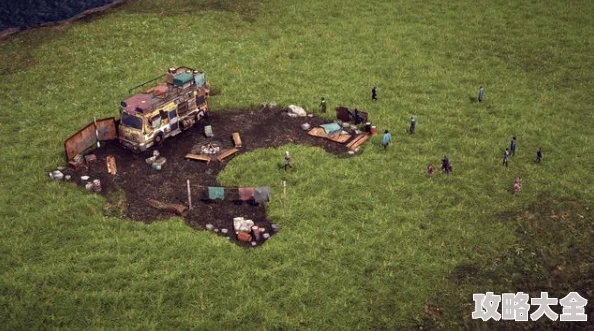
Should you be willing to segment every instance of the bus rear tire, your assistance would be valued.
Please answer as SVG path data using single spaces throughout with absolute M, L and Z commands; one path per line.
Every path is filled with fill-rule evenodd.
M 161 132 L 157 134 L 154 139 L 154 144 L 158 146 L 159 145 L 161 145 L 164 139 L 163 136 L 163 132 L 162 134 Z

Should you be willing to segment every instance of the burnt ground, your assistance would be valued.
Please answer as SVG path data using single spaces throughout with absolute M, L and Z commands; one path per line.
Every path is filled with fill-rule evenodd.
M 329 122 L 316 116 L 312 117 L 292 118 L 282 109 L 257 109 L 255 110 L 227 110 L 211 113 L 209 117 L 188 130 L 172 138 L 165 139 L 161 146 L 136 154 L 120 146 L 117 141 L 105 142 L 103 146 L 93 152 L 97 157 L 97 161 L 89 164 L 87 169 L 67 169 L 63 171 L 65 175 L 71 175 L 73 180 L 81 187 L 85 184 L 80 177 L 84 175 L 90 176 L 90 180 L 99 179 L 102 185 L 102 193 L 108 200 L 105 209 L 107 214 L 122 216 L 131 220 L 148 223 L 168 219 L 174 215 L 148 207 L 147 200 L 152 199 L 167 203 L 188 204 L 186 180 L 190 179 L 192 186 L 192 200 L 193 210 L 189 210 L 185 217 L 185 223 L 195 229 L 205 229 L 206 224 L 212 224 L 217 229 L 228 229 L 226 236 L 238 244 L 233 229 L 233 217 L 242 217 L 253 220 L 256 225 L 267 230 L 271 234 L 271 222 L 267 219 L 265 205 L 239 201 L 236 191 L 225 192 L 225 201 L 211 201 L 206 199 L 207 189 L 195 186 L 219 186 L 216 177 L 229 161 L 238 155 L 260 148 L 277 147 L 290 143 L 295 143 L 320 147 L 333 154 L 348 156 L 346 144 L 335 143 L 326 139 L 309 136 L 300 126 L 306 122 L 314 126 Z M 211 140 L 220 144 L 223 149 L 234 148 L 232 132 L 239 132 L 242 140 L 242 146 L 237 154 L 220 162 L 215 160 L 207 164 L 201 161 L 191 161 L 184 158 L 196 145 Z M 167 159 L 161 171 L 153 170 L 144 160 L 151 156 L 155 148 Z M 117 173 L 114 177 L 107 172 L 106 156 L 114 156 L 116 160 Z M 206 138 L 203 133 L 206 125 L 212 125 L 214 138 Z M 265 242 L 262 237 L 258 244 Z M 260 183 L 265 186 L 271 183 Z
M 425 330 L 547 330 L 594 330 L 594 307 L 591 302 L 594 294 L 594 204 L 590 201 L 576 198 L 553 197 L 543 193 L 534 203 L 518 210 L 513 210 L 497 215 L 500 221 L 515 229 L 517 239 L 515 243 L 503 249 L 494 256 L 485 252 L 484 247 L 475 247 L 480 256 L 472 260 L 463 261 L 452 270 L 450 279 L 452 290 L 427 299 L 423 321 L 419 325 Z M 584 312 L 587 316 L 587 322 L 552 321 L 545 317 L 529 322 L 472 320 L 471 316 L 474 309 L 473 293 L 484 293 L 488 291 L 498 294 L 522 292 L 530 294 L 530 298 L 540 297 L 540 292 L 548 292 L 550 297 L 561 299 L 571 292 L 577 292 L 588 301 Z M 552 310 L 559 315 L 563 312 L 560 305 L 552 305 Z M 538 306 L 532 305 L 529 313 L 534 312 Z

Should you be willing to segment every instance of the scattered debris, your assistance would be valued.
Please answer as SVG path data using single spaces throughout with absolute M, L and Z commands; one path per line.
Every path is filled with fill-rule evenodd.
M 84 159 L 82 155 L 80 154 L 78 154 L 68 163 L 71 168 L 77 169 L 84 168 L 86 169 L 87 167 L 84 161 Z
M 100 193 L 102 190 L 101 183 L 99 179 L 96 179 L 92 181 L 91 187 L 92 191 L 97 192 L 95 193 Z
M 260 238 L 260 230 L 258 226 L 255 225 L 251 227 L 252 232 L 255 238 L 255 240 L 259 240 Z
M 252 241 L 251 244 L 252 246 L 256 246 L 257 244 L 257 242 L 256 241 Z
M 152 154 L 155 158 L 160 156 L 160 152 L 158 150 L 154 150 L 152 153 Z
M 347 148 L 354 150 L 358 149 L 359 147 L 369 139 L 370 135 L 366 134 L 360 134 L 347 144 Z
M 161 164 L 159 164 L 155 162 L 154 161 L 151 165 L 151 167 L 152 169 L 160 171 L 162 168 Z
M 245 232 L 238 232 L 236 236 L 239 241 L 245 243 L 247 243 L 251 241 L 252 239 L 251 235 Z
M 271 227 L 273 232 L 275 233 L 279 231 L 280 231 L 280 227 L 278 225 L 274 224 L 272 224 Z
M 305 130 L 309 130 L 311 127 L 312 126 L 308 123 L 303 123 L 301 126 L 302 129 Z
M 264 233 L 263 236 L 264 239 L 269 239 L 270 238 L 270 234 L 268 233 Z
M 81 180 L 84 181 L 90 180 L 88 179 L 91 177 L 88 176 L 81 176 Z
M 210 224 L 206 224 L 205 228 L 208 230 L 212 230 L 214 229 L 214 225 L 209 223 Z
M 207 138 L 211 138 L 214 137 L 214 132 L 213 134 L 212 126 L 210 125 L 208 125 L 204 127 L 205 135 Z
M 173 213 L 180 216 L 185 216 L 187 213 L 188 207 L 184 205 L 179 204 L 165 203 L 152 199 L 148 199 L 148 203 L 151 207 L 156 209 Z
M 156 159 L 153 164 L 159 164 L 157 165 L 163 166 L 163 164 L 165 164 L 167 159 L 164 157 L 160 157 Z
M 219 156 L 218 154 L 217 158 L 220 162 L 221 161 L 226 158 L 237 153 L 239 150 L 235 148 L 234 148 L 223 151 Z
M 87 190 L 91 190 L 93 186 L 93 184 L 89 182 L 85 184 L 85 189 Z
M 318 137 L 325 138 L 332 141 L 340 143 L 344 143 L 350 139 L 352 135 L 337 134 L 329 135 L 324 128 L 320 127 L 318 127 L 311 129 L 308 133 L 308 135 Z
M 218 227 L 217 229 L 216 227 L 214 230 L 215 233 L 218 233 L 219 231 Z
M 209 162 L 210 164 L 211 158 L 210 156 L 202 155 L 190 154 L 186 154 L 185 158 L 188 159 L 195 160 L 204 161 L 208 164 Z
M 64 175 L 61 171 L 57 170 L 56 170 L 49 173 L 49 177 L 54 180 L 59 181 L 63 179 Z
M 152 165 L 155 161 L 157 157 L 158 156 L 154 156 L 150 157 L 145 160 L 148 165 Z
M 106 159 L 106 161 L 108 173 L 115 176 L 117 172 L 115 157 L 111 156 L 107 156 Z
M 221 233 L 226 234 L 228 233 L 228 229 L 224 228 L 222 230 L 221 228 Z
M 63 178 L 66 180 L 70 180 L 71 179 L 71 175 L 67 175 Z
M 347 153 L 350 155 L 354 155 L 355 153 L 355 151 L 353 150 L 349 150 Z
M 235 231 L 238 232 L 242 232 L 249 233 L 254 225 L 255 225 L 253 221 L 248 219 L 247 220 L 242 217 L 237 217 L 233 219 L 233 223 Z
M 84 155 L 84 159 L 87 164 L 92 163 L 97 161 L 97 158 L 95 154 L 89 154 L 85 156 Z
M 301 107 L 294 105 L 290 105 L 288 106 L 289 110 L 289 115 L 294 114 L 291 116 L 296 117 L 306 117 L 307 115 L 306 111 Z

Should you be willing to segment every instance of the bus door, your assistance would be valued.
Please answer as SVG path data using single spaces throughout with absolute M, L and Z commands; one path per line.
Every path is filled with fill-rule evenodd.
M 168 112 L 169 117 L 169 121 L 170 129 L 172 132 L 177 131 L 179 128 L 178 116 L 177 111 L 178 110 L 174 109 Z

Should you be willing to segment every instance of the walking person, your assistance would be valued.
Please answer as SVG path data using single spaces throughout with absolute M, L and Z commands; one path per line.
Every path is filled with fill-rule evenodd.
M 292 168 L 290 154 L 289 156 L 289 151 L 285 151 L 284 160 L 285 161 L 284 166 L 284 170 L 286 171 L 288 167 L 291 168 Z
M 446 172 L 447 175 L 449 175 L 451 171 L 451 167 L 449 159 L 446 154 L 445 154 L 442 160 L 442 164 L 441 169 Z
M 372 89 L 371 93 L 372 95 L 372 101 L 377 101 L 377 91 L 376 86 L 373 86 Z
M 416 120 L 415 116 L 411 116 L 411 120 L 410 124 L 409 131 L 410 134 L 414 134 L 415 130 Z
M 392 141 L 392 137 L 388 130 L 385 130 L 385 132 L 382 141 L 383 146 L 385 151 L 387 150 L 388 146 Z
M 541 147 L 539 147 L 536 154 L 537 154 L 536 156 L 536 160 L 537 162 L 541 162 L 541 161 L 543 157 L 543 155 Z
M 481 102 L 483 101 L 484 97 L 484 89 L 482 85 L 479 87 L 478 96 L 478 101 Z
M 510 146 L 510 154 L 511 156 L 515 156 L 516 144 L 516 135 L 514 135 L 511 141 Z
M 326 113 L 327 108 L 326 101 L 323 96 L 321 99 L 320 108 L 322 113 Z
M 515 179 L 513 187 L 514 193 L 519 194 L 522 188 L 522 180 L 521 176 L 517 176 Z
M 509 151 L 509 150 L 507 147 L 504 152 L 504 154 L 502 164 L 503 165 L 507 168 L 508 166 L 509 154 L 510 156 Z
M 433 173 L 434 172 L 433 165 L 430 163 L 427 167 L 427 173 L 430 179 L 432 179 Z

